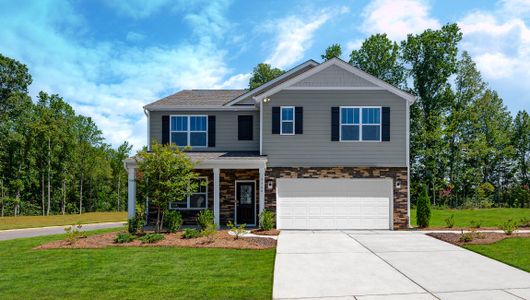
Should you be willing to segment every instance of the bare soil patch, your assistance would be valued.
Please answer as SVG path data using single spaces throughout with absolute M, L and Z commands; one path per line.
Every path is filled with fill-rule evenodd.
M 186 239 L 182 238 L 182 232 L 164 234 L 165 239 L 154 243 L 143 243 L 138 240 L 133 241 L 129 243 L 124 243 L 120 244 L 114 242 L 117 233 L 113 232 L 89 236 L 78 240 L 73 245 L 64 240 L 55 241 L 38 246 L 34 249 L 46 249 L 69 248 L 75 249 L 92 248 L 121 247 L 181 247 L 204 248 L 248 249 L 267 249 L 276 247 L 276 240 L 265 237 L 240 237 L 236 240 L 234 236 L 229 235 L 227 230 L 217 232 L 210 237 L 202 237 L 190 239 Z
M 511 235 L 507 235 L 503 233 L 489 232 L 470 232 L 469 234 L 474 238 L 470 241 L 466 242 L 461 241 L 460 239 L 462 235 L 461 233 L 428 233 L 428 235 L 441 240 L 457 245 L 476 244 L 489 244 L 494 243 L 507 238 L 516 238 L 514 237 L 530 238 L 530 233 L 514 233 Z
M 266 230 L 255 229 L 251 230 L 251 232 L 252 234 L 268 236 L 278 236 L 280 233 L 280 231 L 276 229 Z

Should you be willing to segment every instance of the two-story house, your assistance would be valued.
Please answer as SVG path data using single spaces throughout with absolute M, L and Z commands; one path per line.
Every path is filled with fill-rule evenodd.
M 179 146 L 191 146 L 192 150 L 186 153 L 197 163 L 196 170 L 207 184 L 187 199 L 175 199 L 169 208 L 181 211 L 186 220 L 193 220 L 199 210 L 213 209 L 216 224 L 222 226 L 231 220 L 239 224 L 257 225 L 259 213 L 264 209 L 275 211 L 278 229 L 400 229 L 409 227 L 409 106 L 414 102 L 415 97 L 336 58 L 320 64 L 311 59 L 254 90 L 184 90 L 143 107 L 148 119 L 148 142 L 173 143 Z M 129 172 L 129 216 L 134 215 L 136 160 L 131 158 L 124 163 Z

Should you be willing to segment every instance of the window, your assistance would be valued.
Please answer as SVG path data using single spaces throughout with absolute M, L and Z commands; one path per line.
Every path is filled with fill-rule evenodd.
M 207 147 L 207 116 L 191 115 L 193 116 L 171 116 L 170 127 L 170 142 L 175 144 L 178 146 L 182 146 Z
M 294 107 L 290 106 L 282 106 L 280 116 L 281 114 L 280 123 L 280 134 L 283 135 L 293 135 L 294 133 Z
M 253 116 L 251 115 L 239 115 L 238 118 L 238 140 L 253 140 Z
M 207 208 L 207 177 L 198 177 L 197 181 L 199 185 L 197 191 L 185 199 L 173 202 L 170 202 L 170 209 L 203 209 Z
M 341 107 L 340 112 L 340 141 L 381 141 L 381 107 Z

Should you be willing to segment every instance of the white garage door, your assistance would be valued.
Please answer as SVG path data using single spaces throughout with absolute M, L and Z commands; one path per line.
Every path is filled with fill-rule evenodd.
M 391 229 L 391 221 L 392 179 L 277 179 L 277 225 L 279 229 Z

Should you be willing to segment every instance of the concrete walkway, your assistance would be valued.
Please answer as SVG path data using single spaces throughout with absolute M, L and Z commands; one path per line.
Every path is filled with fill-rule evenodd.
M 377 299 L 530 299 L 530 274 L 515 268 L 464 249 L 416 232 L 362 231 L 329 232 L 319 231 L 282 231 L 278 241 L 274 278 L 273 298 L 278 299 Z
M 70 225 L 63 225 L 61 226 L 56 226 L 36 228 L 17 229 L 7 230 L 0 230 L 0 240 L 7 240 L 21 238 L 40 236 L 58 234 L 65 234 L 64 228 Z M 82 231 L 121 227 L 125 225 L 125 222 L 111 222 L 107 223 L 82 224 Z

